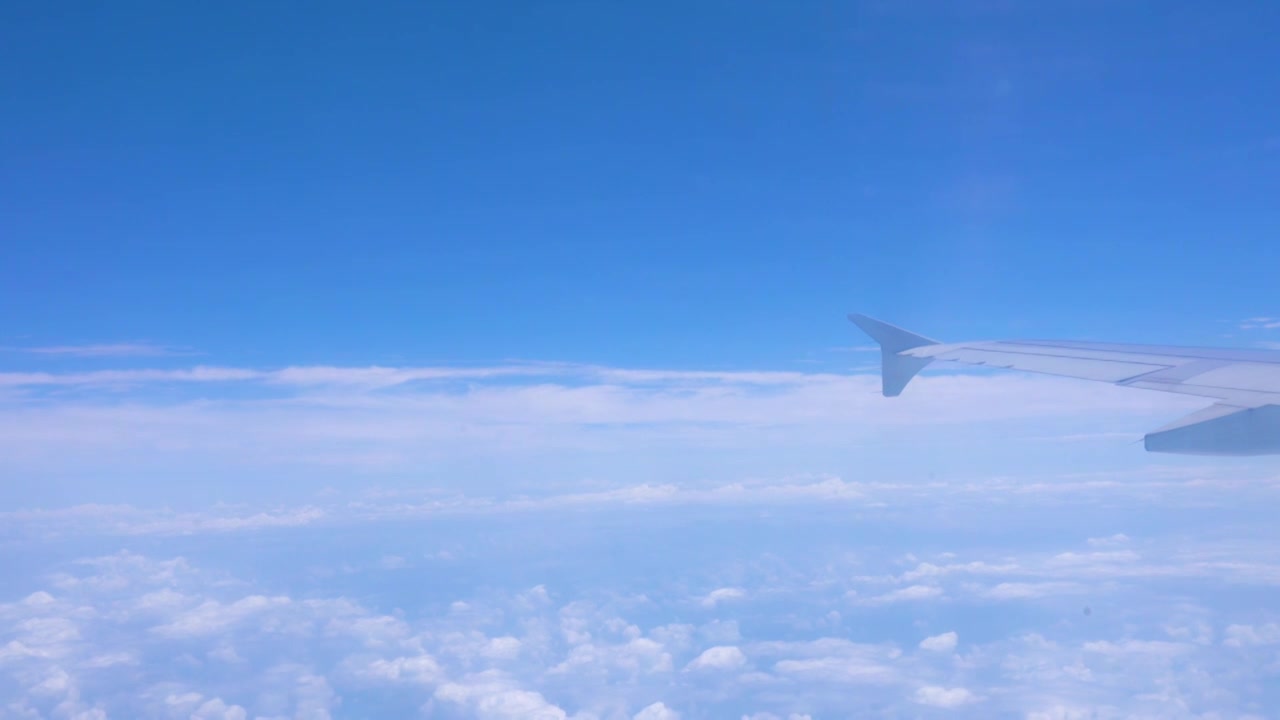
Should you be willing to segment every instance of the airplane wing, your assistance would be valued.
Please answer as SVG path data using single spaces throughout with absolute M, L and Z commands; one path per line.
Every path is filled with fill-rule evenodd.
M 899 395 L 913 377 L 926 366 L 938 362 L 1017 370 L 1106 382 L 1123 386 L 1200 396 L 1217 400 L 1216 404 L 1144 436 L 1147 451 L 1211 455 L 1247 455 L 1280 454 L 1280 351 L 1032 340 L 941 343 L 858 313 L 848 317 L 881 346 L 883 394 L 890 397 Z

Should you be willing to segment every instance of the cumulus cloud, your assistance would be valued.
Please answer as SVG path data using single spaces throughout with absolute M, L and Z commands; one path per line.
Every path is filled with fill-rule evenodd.
M 1038 635 L 1000 636 L 999 630 L 1021 634 L 1030 612 L 1010 626 L 973 585 L 997 559 L 957 547 L 948 565 L 979 570 L 929 573 L 930 585 L 909 585 L 887 569 L 899 567 L 902 552 L 865 552 L 842 562 L 801 538 L 790 550 L 770 543 L 763 557 L 745 543 L 725 552 L 730 564 L 712 575 L 733 578 L 742 622 L 718 620 L 698 626 L 672 622 L 708 596 L 690 593 L 707 578 L 708 566 L 667 561 L 639 594 L 610 585 L 585 594 L 571 582 L 513 579 L 506 590 L 432 596 L 427 585 L 378 608 L 318 591 L 295 592 L 197 567 L 192 561 L 124 553 L 62 564 L 0 606 L 0 687 L 10 688 L 32 711 L 47 716 L 59 705 L 122 717 L 334 717 L 372 694 L 397 706 L 481 718 L 592 718 L 673 712 L 689 703 L 715 714 L 738 717 L 744 706 L 771 720 L 848 712 L 850 686 L 867 706 L 906 716 L 913 705 L 985 716 L 1052 712 L 1058 700 L 1031 692 L 1046 687 L 1061 697 L 1092 697 L 1124 713 L 1167 714 L 1184 701 L 1208 712 L 1232 710 L 1231 698 L 1266 699 L 1261 660 L 1243 665 L 1238 658 L 1277 639 L 1274 620 L 1262 614 L 1253 625 L 1225 624 L 1186 602 L 1187 588 L 1178 586 L 1168 607 L 1141 601 L 1136 612 L 1111 620 L 1101 612 L 1082 624 L 1053 613 Z M 984 616 L 986 640 L 970 639 L 960 655 L 957 631 L 891 641 L 870 641 L 885 615 L 902 611 L 890 604 L 852 604 L 835 623 L 823 613 L 852 584 L 877 584 L 888 592 L 916 587 L 945 588 L 949 606 Z M 1090 563 L 1061 562 L 1066 554 L 1087 555 L 1078 547 L 1046 549 L 997 553 L 1015 572 L 1087 573 Z M 1199 630 L 1169 643 L 1167 628 L 1197 628 L 1199 623 L 1222 628 L 1222 643 L 1198 643 Z M 368 578 L 389 579 L 377 562 L 393 550 L 381 544 L 368 550 Z M 1127 566 L 1166 561 L 1153 545 Z M 1045 597 L 1030 595 L 1006 600 L 1044 609 Z M 1207 679 L 1227 669 L 1244 674 L 1244 682 Z M 1213 554 L 1183 544 L 1176 547 L 1200 561 Z M 1182 693 L 1152 700 L 1161 682 Z M 430 569 L 434 582 L 447 582 L 441 568 Z M 857 577 L 853 568 L 886 571 Z M 388 534 L 403 542 L 404 524 Z M 288 557 L 308 551 L 301 540 Z
M 154 629 L 158 634 L 177 638 L 214 635 L 225 631 L 231 626 L 280 608 L 288 607 L 293 601 L 287 597 L 267 597 L 255 595 L 246 597 L 229 604 L 224 604 L 214 600 L 208 600 L 193 608 L 182 612 L 171 621 Z
M 849 683 L 875 685 L 894 683 L 899 679 L 901 672 L 894 663 L 902 654 L 896 646 L 857 643 L 837 638 L 822 638 L 811 642 L 784 642 L 764 643 L 754 646 L 754 653 L 764 656 L 779 655 L 784 657 L 773 665 L 775 673 L 798 680 L 819 683 Z
M 690 669 L 734 670 L 743 667 L 747 661 L 745 654 L 737 646 L 716 646 L 707 649 L 687 666 Z
M 244 720 L 247 716 L 245 709 L 238 705 L 229 705 L 219 697 L 203 701 L 191 714 L 191 720 Z
M 430 686 L 443 679 L 443 672 L 436 660 L 428 654 L 423 653 L 411 657 L 403 656 L 388 659 L 382 658 L 371 659 L 364 664 L 353 667 L 352 671 L 358 676 L 366 679 L 393 682 L 404 682 Z
M 458 682 L 444 683 L 435 692 L 435 697 L 440 700 L 468 708 L 474 717 L 484 720 L 565 720 L 569 716 L 563 709 L 547 701 L 540 693 L 515 687 L 510 678 L 493 671 L 487 671 Z
M 1232 537 L 1231 504 L 1273 497 L 1275 478 L 1189 464 L 1104 474 L 892 480 L 876 476 L 760 475 L 737 481 L 673 481 L 658 474 L 635 485 L 575 485 L 548 474 L 541 494 L 457 491 L 415 479 L 413 487 L 318 495 L 294 506 L 223 505 L 174 511 L 117 505 L 12 512 L 0 517 L 9 546 L 8 593 L 0 601 L 0 693 L 24 703 L 21 713 L 52 718 L 58 706 L 116 717 L 190 717 L 200 712 L 267 718 L 338 716 L 365 711 L 371 696 L 398 710 L 476 717 L 616 718 L 661 709 L 773 720 L 861 713 L 1045 717 L 1061 708 L 1104 716 L 1234 716 L 1272 703 L 1276 617 L 1267 609 L 1280 583 L 1280 552 L 1265 521 Z M 71 548 L 122 544 L 138 550 L 79 561 L 56 560 Z M 1244 585 L 1259 602 L 1247 618 L 1217 604 Z M 696 393 L 707 378 L 643 378 Z M 1117 527 L 1143 529 L 1137 541 L 1110 532 Z M 1212 537 L 1193 526 L 1202 515 L 1215 523 Z M 1177 519 L 1176 538 L 1154 520 Z M 112 537 L 74 537 L 86 526 Z M 788 378 L 761 378 L 786 393 Z M 447 546 L 451 562 L 427 561 Z
M 914 698 L 917 703 L 940 708 L 955 708 L 975 702 L 980 699 L 966 688 L 948 688 L 936 686 L 924 686 L 916 690 Z
M 933 636 L 927 637 L 919 643 L 919 648 L 934 652 L 951 652 L 956 648 L 958 640 L 958 634 L 953 631 Z
M 656 702 L 641 710 L 633 716 L 633 720 L 680 720 L 681 714 L 669 708 L 662 702 Z

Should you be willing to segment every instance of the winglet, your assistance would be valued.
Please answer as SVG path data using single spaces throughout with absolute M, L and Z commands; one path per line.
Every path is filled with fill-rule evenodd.
M 931 358 L 919 358 L 900 354 L 905 351 L 924 346 L 938 344 L 938 342 L 861 314 L 850 314 L 848 318 L 881 346 L 882 372 L 882 390 L 885 397 L 897 397 L 914 376 L 931 362 Z

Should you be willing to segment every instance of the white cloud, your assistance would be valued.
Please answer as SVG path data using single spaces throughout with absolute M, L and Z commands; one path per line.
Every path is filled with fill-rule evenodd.
M 1119 550 L 1117 551 L 1098 551 L 1087 553 L 1066 552 L 1057 554 L 1048 560 L 1049 564 L 1056 565 L 1089 566 L 1136 562 L 1142 559 L 1140 555 L 1130 550 Z
M 1117 717 L 1114 708 L 1106 708 L 1070 706 L 1058 704 L 1047 709 L 1030 712 L 1027 716 L 1027 720 L 1097 720 L 1101 717 Z
M 223 643 L 208 652 L 208 656 L 210 659 L 225 663 L 240 663 L 244 662 L 244 658 L 236 651 L 234 647 L 227 643 Z
M 397 657 L 388 659 L 380 658 L 374 659 L 361 666 L 355 667 L 352 672 L 363 678 L 390 682 L 405 682 L 424 685 L 432 685 L 443 679 L 443 672 L 437 661 L 430 655 L 424 653 L 419 655 Z
M 196 607 L 182 612 L 169 622 L 154 628 L 155 632 L 165 636 L 178 638 L 214 635 L 223 632 L 232 626 L 255 616 L 259 616 L 276 609 L 289 606 L 292 602 L 291 598 L 281 596 L 269 597 L 255 595 L 246 597 L 229 604 L 224 604 L 215 600 L 207 600 Z
M 1062 582 L 1003 582 L 981 592 L 982 596 L 994 600 L 1021 600 L 1053 597 L 1084 592 L 1086 588 L 1076 583 Z
M 650 674 L 670 672 L 673 668 L 673 659 L 663 644 L 649 638 L 639 637 L 620 644 L 595 643 L 590 641 L 575 645 L 563 661 L 550 670 L 554 673 L 575 673 L 581 676 L 619 671 L 629 674 L 643 673 Z
M 1243 647 L 1280 644 L 1280 624 L 1274 623 L 1269 623 L 1259 626 L 1235 624 L 1229 625 L 1225 630 L 1223 644 L 1232 647 Z
M 851 683 L 869 685 L 889 684 L 900 680 L 900 670 L 895 666 L 902 653 L 894 646 L 860 644 L 837 638 L 824 638 L 809 642 L 778 642 L 753 645 L 753 655 L 782 657 L 773 666 L 775 673 L 801 681 L 819 683 Z
M 1260 611 L 1245 625 L 1226 625 L 1213 603 L 1245 581 L 1263 609 L 1280 583 L 1280 556 L 1265 524 L 1239 536 L 1215 526 L 1213 540 L 1197 539 L 1194 511 L 1213 503 L 1215 524 L 1229 516 L 1240 495 L 1219 492 L 1242 465 L 1211 472 L 1192 464 L 1109 474 L 1103 487 L 1094 476 L 975 478 L 941 467 L 940 479 L 899 481 L 870 472 L 855 479 L 776 475 L 735 482 L 674 480 L 658 472 L 637 486 L 583 485 L 539 475 L 552 489 L 535 496 L 481 489 L 468 497 L 413 477 L 422 488 L 380 488 L 363 495 L 326 494 L 298 507 L 225 506 L 177 511 L 89 505 L 69 511 L 23 511 L 0 518 L 21 566 L 10 570 L 12 601 L 0 608 L 0 683 L 43 717 L 75 692 L 78 710 L 120 717 L 159 716 L 161 692 L 200 699 L 174 717 L 187 718 L 215 698 L 251 717 L 326 717 L 358 693 L 404 708 L 469 717 L 619 718 L 652 704 L 726 717 L 750 708 L 773 720 L 799 709 L 816 717 L 839 716 L 853 686 L 862 705 L 905 717 L 955 702 L 982 716 L 1022 715 L 1079 702 L 1114 716 L 1176 717 L 1180 701 L 1205 716 L 1231 717 L 1245 703 L 1268 707 L 1267 666 L 1276 617 Z M 32 565 L 52 553 L 29 528 L 97 524 L 150 551 L 185 552 L 216 571 L 124 553 L 86 563 L 61 563 L 42 576 Z M 704 505 L 738 504 L 723 526 L 706 525 Z M 1176 540 L 1152 518 L 1166 515 L 1166 504 L 1179 510 Z M 1141 544 L 1091 530 L 1142 527 Z M 423 555 L 447 545 L 457 563 L 428 563 Z M 382 558 L 408 558 L 403 572 L 376 572 Z M 1092 615 L 1081 616 L 1082 599 L 1054 602 L 1062 593 L 1088 594 Z M 1259 479 L 1248 498 L 1274 495 L 1275 481 Z M 990 519 L 993 498 L 1018 522 Z M 830 608 L 855 587 L 859 593 L 833 617 Z M 912 601 L 944 600 L 925 609 L 886 605 Z M 1040 632 L 1040 644 L 1000 634 Z M 1019 601 L 1016 616 L 990 600 Z M 958 619 L 957 630 L 919 640 Z M 53 548 L 91 544 L 59 538 Z M 1021 504 L 1038 503 L 1034 521 Z M 335 525 L 365 523 L 350 532 Z
M 1124 545 L 1130 543 L 1130 538 L 1126 535 L 1122 533 L 1118 533 L 1110 536 L 1090 538 L 1087 541 L 1089 545 L 1096 547 L 1110 547 Z
M 919 648 L 934 652 L 951 652 L 956 648 L 958 640 L 958 633 L 951 631 L 934 636 L 927 637 L 919 643 Z
M 1095 641 L 1085 642 L 1081 648 L 1086 652 L 1095 653 L 1106 656 L 1120 657 L 1129 656 L 1170 656 L 1183 654 L 1190 651 L 1194 646 L 1184 643 L 1128 639 L 1116 642 L 1110 641 Z
M 140 386 L 167 383 L 221 383 L 260 380 L 267 376 L 264 372 L 249 369 L 209 366 L 196 366 L 188 369 L 161 370 L 157 369 L 107 370 L 59 374 L 43 372 L 0 372 L 0 387 L 79 386 L 93 386 L 123 391 Z
M 662 702 L 656 702 L 641 710 L 633 716 L 633 720 L 680 720 L 681 714 L 669 708 Z
M 861 658 L 833 656 L 818 658 L 780 661 L 773 666 L 776 672 L 799 679 L 820 682 L 879 684 L 893 682 L 897 677 L 897 672 L 890 666 Z
M 714 590 L 707 594 L 700 602 L 705 607 L 712 608 L 727 601 L 739 600 L 746 597 L 745 591 L 740 588 L 727 587 Z
M 229 705 L 220 698 L 214 698 L 203 702 L 191 715 L 191 720 L 244 720 L 247 716 L 245 709 L 238 705 Z
M 0 398 L 0 455 L 22 471 L 176 473 L 194 466 L 236 471 L 235 476 L 253 477 L 285 467 L 401 472 L 443 459 L 483 456 L 498 445 L 507 453 L 587 450 L 601 452 L 642 447 L 720 448 L 759 452 L 764 439 L 773 453 L 845 448 L 850 438 L 894 427 L 935 427 L 954 440 L 973 423 L 1017 421 L 1026 438 L 1042 437 L 1046 430 L 1022 427 L 1029 418 L 1057 422 L 1076 417 L 1080 427 L 1053 429 L 1061 435 L 1081 431 L 1085 418 L 1149 419 L 1194 406 L 1189 399 L 1045 377 L 936 375 L 919 378 L 917 391 L 891 402 L 875 395 L 875 376 L 791 372 L 652 370 L 546 363 L 488 367 L 289 367 L 281 369 L 206 366 L 172 369 L 140 368 L 70 373 L 0 372 L 0 385 L 17 391 L 16 400 Z M 811 490 L 851 490 L 836 486 Z
M 699 634 L 706 640 L 713 643 L 722 644 L 737 643 L 742 637 L 739 625 L 736 620 L 724 620 L 716 619 L 698 628 Z
M 13 348 L 22 352 L 44 355 L 107 358 L 185 355 L 192 353 L 179 349 L 151 343 L 113 343 L 109 344 L 66 345 Z
M 966 563 L 956 563 L 939 566 L 931 563 L 920 563 L 915 569 L 902 574 L 901 581 L 912 582 L 922 579 L 943 577 L 954 574 L 987 575 L 1003 575 L 1017 572 L 1021 569 L 1016 564 L 1010 563 L 990 564 L 983 561 L 974 561 Z
M 357 499 L 262 509 L 241 505 L 221 505 L 202 511 L 178 512 L 163 508 L 145 509 L 127 505 L 82 505 L 59 509 L 0 511 L 0 523 L 22 534 L 41 537 L 76 534 L 137 536 L 249 533 L 271 530 L 475 514 L 552 513 L 567 510 L 641 507 L 684 508 L 731 506 L 768 509 L 838 502 L 870 513 L 895 504 L 915 502 L 922 511 L 934 512 L 984 496 L 1008 496 L 1014 486 L 999 478 L 979 482 L 933 483 L 926 488 L 910 483 L 851 481 L 835 477 L 803 476 L 691 486 L 640 484 L 586 492 L 504 497 L 435 492 L 426 500 L 407 500 L 398 496 L 370 493 Z M 1206 561 L 1198 562 L 1158 562 L 1128 549 L 1085 552 L 1069 551 L 1048 555 L 937 564 L 924 561 L 899 575 L 866 579 L 897 584 L 932 586 L 959 576 L 1026 576 L 1039 582 L 1077 582 L 1088 579 L 1217 576 L 1230 573 L 1236 582 L 1280 584 L 1280 564 Z M 1098 497 L 1133 491 L 1135 500 L 1151 493 L 1203 493 L 1207 482 L 1199 471 L 1171 481 L 1157 471 L 1149 480 L 1138 478 L 1110 485 L 1101 496 L 1097 488 L 1067 479 L 1053 484 L 1054 492 L 1069 488 Z M 996 591 L 993 600 L 1006 593 L 1074 592 L 1081 588 L 1063 584 L 1006 588 Z M 699 598 L 708 608 L 738 597 L 743 588 L 720 588 L 721 594 Z M 1041 507 L 1052 498 L 1033 495 L 1025 501 Z M 1259 479 L 1251 489 L 1263 494 L 1270 480 Z M 931 504 L 922 504 L 918 495 L 927 489 Z M 397 562 L 390 553 L 384 565 Z M 1026 495 L 1026 484 L 1015 488 Z M 907 598 L 893 595 L 883 601 Z
M 435 691 L 434 698 L 469 708 L 473 716 L 481 720 L 567 720 L 568 716 L 563 709 L 547 701 L 540 693 L 515 687 L 507 676 L 493 671 L 487 671 L 458 682 L 445 683 Z
M 928 600 L 943 597 L 943 590 L 939 587 L 927 585 L 913 585 L 901 588 L 864 600 L 864 604 L 888 604 L 902 602 L 910 602 Z
M 340 699 L 325 677 L 309 672 L 304 671 L 297 678 L 294 694 L 296 702 L 295 720 L 331 720 L 331 710 L 340 703 Z
M 735 646 L 716 646 L 707 649 L 691 662 L 687 668 L 694 669 L 736 670 L 746 665 L 747 659 L 741 649 Z
M 1244 330 L 1271 329 L 1280 328 L 1280 319 L 1264 316 L 1260 316 L 1247 319 L 1239 323 L 1239 329 Z
M 517 638 L 508 636 L 489 639 L 481 653 L 486 657 L 496 660 L 508 660 L 516 658 L 520 653 L 522 646 L 522 642 Z
M 349 601 L 270 593 L 246 583 L 198 570 L 182 559 L 156 561 L 128 553 L 60 566 L 68 573 L 49 576 L 49 584 L 28 587 L 0 611 L 0 628 L 9 644 L 0 647 L 0 681 L 23 665 L 42 668 L 41 676 L 23 685 L 58 701 L 76 690 L 86 711 L 95 706 L 79 678 L 100 672 L 153 673 L 157 648 L 196 671 L 203 661 L 229 677 L 261 673 L 268 645 L 298 653 L 287 660 L 329 657 L 333 664 L 299 668 L 288 677 L 244 679 L 273 685 L 295 715 L 304 709 L 304 677 L 311 676 L 313 718 L 323 718 L 338 702 L 344 686 L 380 693 L 417 694 L 469 716 L 501 717 L 513 707 L 605 718 L 607 707 L 634 709 L 653 702 L 656 692 L 687 693 L 673 667 L 698 672 L 698 685 L 713 695 L 733 687 L 749 703 L 768 696 L 776 701 L 746 707 L 767 707 L 783 718 L 797 697 L 812 698 L 805 710 L 835 707 L 836 688 L 855 684 L 885 704 L 952 702 L 962 689 L 1000 712 L 1014 707 L 1012 698 L 972 684 L 976 677 L 1006 688 L 1051 683 L 1066 697 L 1103 676 L 1127 678 L 1124 687 L 1146 689 L 1149 679 L 1129 667 L 1169 667 L 1170 659 L 1187 657 L 1205 668 L 1223 668 L 1230 650 L 1268 639 L 1275 630 L 1266 615 L 1253 625 L 1226 626 L 1224 644 L 1197 645 L 1207 613 L 1181 605 L 1111 620 L 1125 587 L 1106 585 L 1110 610 L 1080 624 L 1069 618 L 1040 630 L 1058 642 L 967 641 L 964 654 L 944 658 L 902 652 L 892 643 L 871 645 L 833 636 L 810 641 L 772 642 L 761 639 L 758 620 L 776 597 L 790 610 L 770 618 L 789 632 L 865 635 L 867 618 L 888 610 L 854 604 L 836 626 L 820 622 L 822 608 L 851 584 L 889 586 L 886 593 L 932 587 L 967 614 L 984 612 L 984 589 L 962 571 L 929 573 L 930 585 L 895 586 L 901 579 L 886 572 L 897 566 L 904 553 L 866 554 L 833 565 L 833 556 L 814 557 L 810 566 L 796 566 L 798 549 L 785 562 L 741 549 L 744 564 L 712 570 L 669 565 L 662 582 L 646 584 L 646 595 L 611 592 L 589 600 L 567 596 L 563 586 L 525 590 L 537 580 L 522 576 L 501 603 L 490 597 L 465 597 L 465 610 L 449 612 L 452 596 L 435 602 L 432 611 L 366 610 Z M 674 612 L 689 613 L 690 591 L 708 577 L 731 577 L 756 596 L 741 624 L 720 621 L 699 627 L 669 622 Z M 1079 550 L 1060 549 L 996 553 L 1019 572 L 1060 575 L 1092 571 Z M 219 696 L 253 716 L 286 714 L 253 706 L 254 692 L 233 696 L 217 688 L 197 685 L 205 701 Z M 1148 563 L 1166 563 L 1159 545 L 1144 541 L 1143 558 L 1090 558 L 1143 572 Z M 958 647 L 958 633 L 951 631 L 923 639 L 904 637 L 900 640 L 925 651 L 951 653 Z M 109 653 L 97 640 L 118 635 L 123 627 L 141 638 L 129 655 Z M 1196 564 L 1223 557 L 1223 550 L 1180 543 L 1176 551 Z M 1125 698 L 1152 694 L 1135 691 L 1112 701 L 1125 708 L 1137 707 Z M 1251 547 L 1231 550 L 1258 561 L 1266 558 Z M 656 695 L 677 708 L 689 695 Z M 955 567 L 974 566 L 957 547 Z M 405 547 L 404 525 L 396 525 L 396 547 Z M 1139 631 L 1186 642 L 1148 641 Z M 853 577 L 855 567 L 887 573 Z M 1032 603 L 1037 593 L 1010 592 Z M 370 551 L 368 569 L 385 551 Z M 914 688 L 935 688 L 919 699 Z M 600 688 L 598 698 L 583 687 Z
M 980 699 L 969 690 L 965 688 L 947 688 L 936 686 L 926 686 L 917 689 L 914 698 L 917 703 L 940 708 L 954 708 L 975 702 Z

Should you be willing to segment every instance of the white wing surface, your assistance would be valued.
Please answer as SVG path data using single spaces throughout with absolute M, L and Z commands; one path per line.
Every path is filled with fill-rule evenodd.
M 940 343 L 857 313 L 848 317 L 881 345 L 883 391 L 886 396 L 897 396 L 916 373 L 935 361 L 1049 374 L 1217 399 L 1218 404 L 1144 436 L 1149 451 L 1191 454 L 1228 455 L 1280 454 L 1280 351 L 1206 348 L 1034 340 Z

